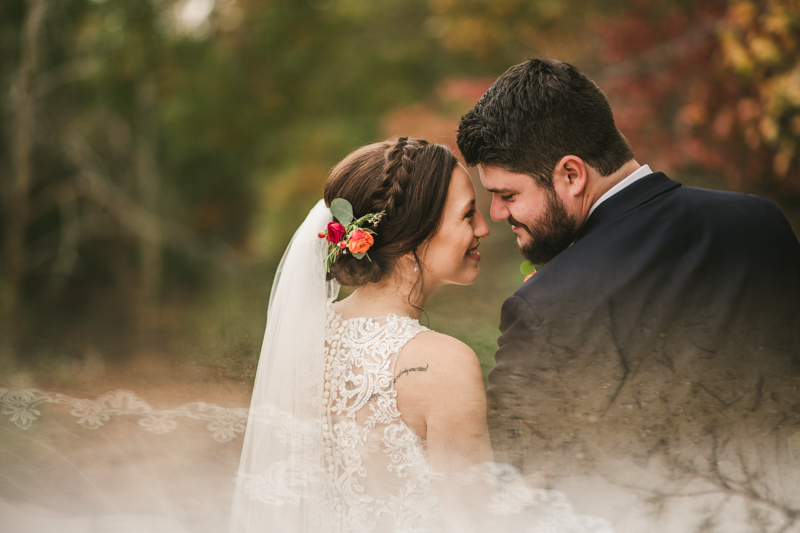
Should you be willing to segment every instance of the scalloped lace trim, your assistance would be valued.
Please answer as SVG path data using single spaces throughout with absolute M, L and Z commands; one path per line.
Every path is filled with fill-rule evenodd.
M 0 388 L 0 414 L 10 417 L 10 421 L 23 430 L 28 430 L 42 414 L 40 409 L 43 404 L 60 404 L 72 407 L 70 414 L 76 418 L 79 425 L 88 429 L 97 429 L 116 416 L 133 416 L 139 418 L 138 425 L 148 431 L 155 433 L 169 433 L 178 427 L 177 419 L 181 417 L 209 422 L 206 427 L 217 442 L 228 442 L 244 432 L 248 414 L 248 408 L 224 408 L 207 402 L 194 402 L 184 404 L 174 409 L 155 409 L 132 391 L 118 390 L 104 394 L 93 400 L 75 398 L 59 393 L 47 392 L 36 389 L 10 389 Z

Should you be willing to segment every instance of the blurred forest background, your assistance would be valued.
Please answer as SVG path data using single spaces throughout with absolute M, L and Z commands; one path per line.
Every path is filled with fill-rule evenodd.
M 800 230 L 800 0 L 118 0 L 3 0 L 0 4 L 0 221 L 0 387 L 40 386 L 103 392 L 114 386 L 200 384 L 246 401 L 255 370 L 272 276 L 291 234 L 321 193 L 330 166 L 358 146 L 396 135 L 415 135 L 453 146 L 456 123 L 503 70 L 530 57 L 549 57 L 573 63 L 597 81 L 611 99 L 619 127 L 632 143 L 638 160 L 688 185 L 752 192 L 771 198 Z M 506 224 L 494 224 L 483 248 L 483 276 L 470 288 L 445 288 L 431 303 L 427 319 L 431 328 L 455 335 L 475 347 L 487 370 L 492 366 L 500 304 L 522 281 L 512 235 Z

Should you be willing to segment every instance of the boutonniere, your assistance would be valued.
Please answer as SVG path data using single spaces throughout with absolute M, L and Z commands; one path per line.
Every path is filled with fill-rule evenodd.
M 520 267 L 520 271 L 525 277 L 524 282 L 531 278 L 543 265 L 539 265 L 531 263 L 531 262 L 526 260 L 522 263 Z

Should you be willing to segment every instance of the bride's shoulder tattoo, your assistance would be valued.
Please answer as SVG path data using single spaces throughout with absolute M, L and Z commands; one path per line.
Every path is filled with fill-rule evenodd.
M 406 367 L 395 376 L 394 380 L 395 384 L 399 378 L 411 372 L 424 372 L 428 370 L 429 364 L 424 367 Z

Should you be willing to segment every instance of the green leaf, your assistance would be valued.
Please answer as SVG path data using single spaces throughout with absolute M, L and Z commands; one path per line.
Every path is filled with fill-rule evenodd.
M 347 200 L 340 198 L 332 200 L 330 209 L 332 214 L 342 225 L 347 225 L 354 219 L 352 205 Z
M 523 275 L 527 275 L 532 274 L 537 271 L 537 266 L 533 264 L 529 261 L 525 261 L 521 264 L 520 269 L 520 271 Z
M 357 259 L 361 259 L 367 254 L 363 253 L 352 253 L 352 256 Z

